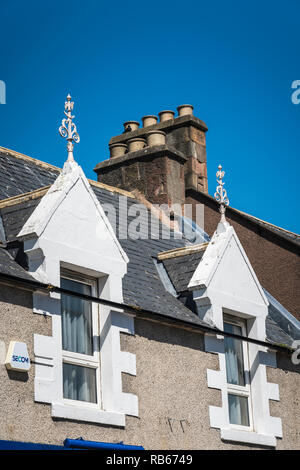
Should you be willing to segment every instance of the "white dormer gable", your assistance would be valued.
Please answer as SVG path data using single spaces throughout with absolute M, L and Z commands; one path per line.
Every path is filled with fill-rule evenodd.
M 225 224 L 219 224 L 218 228 L 210 241 L 200 262 L 193 275 L 189 284 L 189 289 L 194 290 L 194 298 L 198 305 L 199 315 L 222 329 L 222 315 L 220 315 L 220 308 L 229 310 L 253 317 L 261 316 L 265 318 L 268 312 L 268 301 L 246 254 L 233 227 L 226 222 Z
M 193 275 L 188 287 L 193 291 L 193 297 L 196 303 L 199 316 L 223 331 L 224 315 L 228 315 L 232 318 L 242 320 L 245 327 L 245 334 L 250 338 L 266 341 L 266 317 L 268 313 L 268 301 L 262 289 L 255 273 L 234 229 L 223 218 L 209 243 L 201 260 Z M 219 370 L 207 370 L 207 377 L 208 387 L 220 390 L 222 398 L 222 406 L 209 406 L 210 423 L 212 428 L 220 428 L 221 438 L 228 441 L 250 443 L 271 446 L 276 446 L 276 437 L 282 437 L 281 419 L 270 416 L 269 400 L 279 400 L 278 386 L 267 382 L 266 365 L 276 365 L 275 356 L 265 348 L 249 342 L 245 350 L 247 358 L 249 376 L 251 385 L 248 392 L 253 404 L 251 411 L 251 425 L 247 427 L 234 425 L 230 422 L 228 398 L 230 393 L 227 378 L 227 369 L 225 354 L 224 335 L 205 335 L 205 350 L 219 355 Z M 237 395 L 243 392 L 235 389 Z
M 75 266 L 97 273 L 116 274 L 123 277 L 126 272 L 128 258 L 117 239 L 115 234 L 102 208 L 80 166 L 75 162 L 67 162 L 63 170 L 25 224 L 18 236 L 24 240 L 24 248 L 29 258 L 29 272 L 39 280 L 57 285 L 59 272 L 52 264 L 58 263 Z
M 97 287 L 94 295 L 114 302 L 123 303 L 122 281 L 127 269 L 128 258 L 117 239 L 112 227 L 81 168 L 75 161 L 67 161 L 62 172 L 38 205 L 17 236 L 24 241 L 24 250 L 28 257 L 29 271 L 32 276 L 43 282 L 59 287 L 62 270 L 91 278 Z M 120 333 L 134 334 L 134 325 L 133 318 L 125 314 L 123 309 L 114 309 L 102 303 L 97 311 L 95 325 L 99 324 L 98 339 L 101 367 L 97 366 L 100 371 L 101 403 L 86 405 L 79 401 L 71 404 L 63 397 L 63 359 L 61 313 L 61 302 L 60 295 L 56 293 L 47 294 L 36 292 L 33 296 L 33 311 L 38 314 L 48 315 L 52 317 L 52 336 L 34 335 L 35 374 L 35 400 L 39 402 L 51 403 L 51 417 L 121 426 L 125 426 L 125 414 L 138 416 L 138 401 L 137 396 L 122 391 L 122 373 L 136 374 L 135 355 L 121 350 Z

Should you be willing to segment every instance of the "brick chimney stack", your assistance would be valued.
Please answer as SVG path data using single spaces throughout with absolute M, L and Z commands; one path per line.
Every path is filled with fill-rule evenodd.
M 112 138 L 109 143 L 110 158 L 96 165 L 94 170 L 97 174 L 98 181 L 130 191 L 136 189 L 143 193 L 148 200 L 155 204 L 185 204 L 185 191 L 190 188 L 208 193 L 207 180 L 206 149 L 205 134 L 207 130 L 205 123 L 193 115 L 193 105 L 182 105 L 177 108 L 178 114 L 176 118 L 174 111 L 161 111 L 158 116 L 148 115 L 142 118 L 143 127 L 139 127 L 139 121 L 127 121 L 124 125 L 124 133 Z

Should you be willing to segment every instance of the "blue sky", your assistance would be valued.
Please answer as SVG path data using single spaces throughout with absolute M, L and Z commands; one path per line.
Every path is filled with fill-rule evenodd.
M 299 186 L 300 105 L 291 103 L 292 82 L 300 78 L 299 46 L 300 42 L 300 4 L 298 0 L 281 1 L 255 0 L 244 2 L 235 0 L 195 1 L 116 1 L 106 2 L 93 0 L 65 2 L 54 0 L 50 2 L 12 0 L 1 4 L 0 79 L 6 82 L 6 105 L 0 105 L 0 145 L 62 167 L 66 156 L 65 143 L 58 133 L 66 95 L 70 92 L 75 102 L 74 115 L 81 141 L 76 147 L 75 156 L 89 178 L 96 179 L 93 169 L 98 162 L 108 158 L 108 140 L 123 131 L 122 123 L 127 120 L 140 120 L 143 115 L 155 114 L 164 109 L 176 109 L 179 104 L 192 103 L 196 115 L 208 125 L 207 147 L 209 191 L 213 196 L 216 186 L 215 173 L 220 162 L 226 172 L 226 188 L 232 206 L 292 231 L 300 232 L 298 192 Z

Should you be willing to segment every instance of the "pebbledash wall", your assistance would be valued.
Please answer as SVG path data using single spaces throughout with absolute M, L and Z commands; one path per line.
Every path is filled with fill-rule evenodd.
M 34 402 L 34 382 L 35 372 L 33 336 L 37 334 L 48 336 L 52 336 L 52 317 L 33 313 L 32 292 L 0 284 L 1 301 L 0 364 L 0 424 L 0 439 L 55 444 L 61 445 L 64 439 L 82 437 L 87 440 L 114 442 L 123 441 L 127 444 L 143 445 L 145 449 L 247 449 L 251 446 L 221 441 L 219 429 L 210 428 L 209 406 L 221 406 L 221 394 L 219 390 L 211 389 L 207 387 L 207 369 L 218 370 L 218 355 L 204 352 L 204 335 L 154 322 L 138 319 L 134 319 L 135 335 L 121 333 L 121 350 L 130 352 L 136 355 L 136 376 L 122 373 L 122 392 L 138 395 L 139 404 L 139 417 L 127 416 L 125 427 L 102 425 L 51 417 L 51 405 Z M 270 414 L 282 418 L 283 439 L 277 439 L 277 449 L 298 449 L 300 444 L 300 433 L 299 390 L 300 382 L 297 366 L 293 366 L 290 357 L 277 352 L 277 368 L 267 367 L 267 381 L 279 384 L 280 401 L 270 401 Z M 20 373 L 7 370 L 4 363 L 9 340 L 26 341 L 32 365 L 29 373 Z

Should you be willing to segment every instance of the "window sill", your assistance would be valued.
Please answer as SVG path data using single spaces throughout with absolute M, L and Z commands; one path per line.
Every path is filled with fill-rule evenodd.
M 221 429 L 221 438 L 224 440 L 244 443 L 261 445 L 263 446 L 276 447 L 276 438 L 271 435 L 259 434 L 254 432 L 248 431 L 244 431 L 229 429 Z
M 120 426 L 125 427 L 125 416 L 124 414 L 101 410 L 97 409 L 93 409 L 88 407 L 76 406 L 68 405 L 60 403 L 53 403 L 51 410 L 51 416 L 54 418 L 59 418 L 75 420 L 109 425 L 114 426 Z

